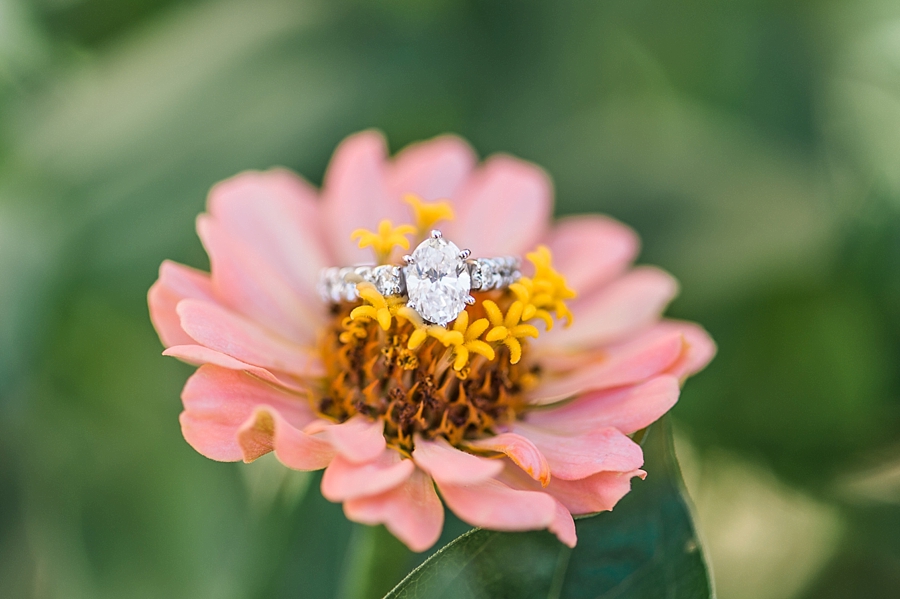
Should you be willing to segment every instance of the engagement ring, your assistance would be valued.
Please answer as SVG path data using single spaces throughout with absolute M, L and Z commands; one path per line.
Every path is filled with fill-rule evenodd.
M 469 249 L 460 250 L 453 242 L 443 238 L 440 231 L 436 230 L 409 255 L 404 256 L 405 265 L 386 265 L 325 268 L 320 274 L 319 291 L 324 301 L 335 302 L 358 300 L 357 283 L 370 282 L 383 296 L 408 296 L 407 305 L 418 313 L 425 321 L 443 326 L 452 321 L 469 305 L 475 301 L 470 292 L 504 289 L 521 277 L 519 259 L 511 256 L 471 259 Z

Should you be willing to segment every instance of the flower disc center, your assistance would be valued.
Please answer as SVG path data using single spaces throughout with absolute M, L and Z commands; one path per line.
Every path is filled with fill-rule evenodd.
M 354 304 L 344 303 L 335 307 L 334 317 L 321 342 L 321 352 L 326 370 L 321 387 L 312 387 L 310 398 L 316 411 L 331 421 L 342 422 L 357 414 L 385 421 L 384 435 L 389 445 L 411 453 L 416 433 L 427 439 L 442 437 L 455 446 L 465 440 L 482 438 L 498 427 L 514 420 L 525 407 L 523 394 L 537 382 L 538 367 L 532 362 L 510 364 L 508 349 L 499 346 L 497 359 L 489 360 L 477 355 L 461 372 L 453 369 L 452 350 L 430 336 L 414 351 L 407 349 L 409 339 L 415 328 L 410 322 L 394 320 L 389 330 L 385 330 L 374 320 L 353 320 L 348 317 Z M 476 306 L 470 309 L 477 313 L 480 309 Z

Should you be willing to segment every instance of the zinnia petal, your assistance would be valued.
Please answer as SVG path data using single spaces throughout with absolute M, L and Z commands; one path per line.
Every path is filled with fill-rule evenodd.
M 686 342 L 680 330 L 654 328 L 618 345 L 606 348 L 594 362 L 583 365 L 573 371 L 556 374 L 550 372 L 529 395 L 534 404 L 544 404 L 574 396 L 585 391 L 625 386 L 643 382 L 673 367 L 686 351 Z
M 413 193 L 428 201 L 447 199 L 454 197 L 473 169 L 477 159 L 471 147 L 461 138 L 451 135 L 443 135 L 430 140 L 409 145 L 397 154 L 388 170 L 388 188 L 394 197 L 401 197 L 407 193 Z
M 176 306 L 183 299 L 190 298 L 216 302 L 214 291 L 208 274 L 168 260 L 162 263 L 159 270 L 159 278 L 151 287 L 148 293 L 148 302 L 151 320 L 164 346 L 191 344 L 195 341 L 181 328 L 180 318 L 176 312 Z
M 461 247 L 477 248 L 479 255 L 488 256 L 511 255 L 522 255 L 534 247 L 544 234 L 551 211 L 553 194 L 551 182 L 545 172 L 535 165 L 504 155 L 497 155 L 487 160 L 482 168 L 476 172 L 460 193 L 456 205 L 456 219 L 447 227 L 449 236 Z
M 571 515 L 582 515 L 611 510 L 623 496 L 627 494 L 631 487 L 631 481 L 634 477 L 645 478 L 647 473 L 639 469 L 628 472 L 599 472 L 583 479 L 573 480 L 566 480 L 554 477 L 546 488 L 542 488 L 533 480 L 523 475 L 522 471 L 514 466 L 508 464 L 500 479 L 508 485 L 525 490 L 543 491 L 554 497 Z
M 546 243 L 552 252 L 555 267 L 566 277 L 566 283 L 582 297 L 623 273 L 636 257 L 640 248 L 640 243 L 636 233 L 629 227 L 609 217 L 598 215 L 584 215 L 561 219 L 550 231 Z
M 577 542 L 577 536 L 575 524 L 572 514 L 562 503 L 557 500 L 554 519 L 548 529 L 551 533 L 555 534 L 562 543 L 571 548 L 574 548 Z
M 220 461 L 237 461 L 244 458 L 244 454 L 238 442 L 237 435 L 240 428 L 245 425 L 258 406 L 269 406 L 278 412 L 287 422 L 296 427 L 303 427 L 314 418 L 304 399 L 282 389 L 272 386 L 245 372 L 228 369 L 213 365 L 206 365 L 199 368 L 188 380 L 182 393 L 184 408 L 180 418 L 184 436 L 188 443 L 204 456 Z
M 461 484 L 486 480 L 498 474 L 504 468 L 501 461 L 478 457 L 455 448 L 443 439 L 439 438 L 433 441 L 417 440 L 413 454 L 413 458 L 418 465 L 435 479 L 438 483 Z
M 526 417 L 527 422 L 544 430 L 552 430 L 562 434 L 580 434 L 606 427 L 614 427 L 627 435 L 648 426 L 657 420 L 675 404 L 680 394 L 679 380 L 672 375 L 662 375 L 640 385 L 587 393 L 565 404 L 532 411 Z
M 544 456 L 530 440 L 520 435 L 513 433 L 502 433 L 487 438 L 471 441 L 467 443 L 470 447 L 504 453 L 517 465 L 531 477 L 545 485 L 549 482 L 551 474 L 550 468 Z
M 396 487 L 407 480 L 415 469 L 415 465 L 412 460 L 404 458 L 395 450 L 385 449 L 375 460 L 360 464 L 354 463 L 338 455 L 330 464 L 324 474 L 321 485 L 322 494 L 328 500 L 337 502 L 362 497 L 380 494 Z
M 324 309 L 318 302 L 314 302 L 295 291 L 281 273 L 253 248 L 232 237 L 222 226 L 208 215 L 200 215 L 197 220 L 197 231 L 210 257 L 213 285 L 218 296 L 231 307 L 243 315 L 295 342 L 310 342 L 314 340 Z
M 577 480 L 567 480 L 554 478 L 545 490 L 560 501 L 571 514 L 580 515 L 612 510 L 619 500 L 631 490 L 631 481 L 634 477 L 645 478 L 647 473 L 642 470 L 637 469 L 629 472 L 599 472 L 583 479 Z
M 529 424 L 517 424 L 512 427 L 514 432 L 526 437 L 534 443 L 545 457 L 550 466 L 552 478 L 560 478 L 569 480 L 582 479 L 601 471 L 630 471 L 639 468 L 643 463 L 643 455 L 640 447 L 616 428 L 607 428 L 570 436 L 543 430 Z
M 317 356 L 309 349 L 286 340 L 260 327 L 253 322 L 226 309 L 211 303 L 188 299 L 179 303 L 176 310 L 181 318 L 182 328 L 197 342 L 211 349 L 222 352 L 239 360 L 265 368 L 303 376 L 312 374 L 320 370 Z
M 696 373 L 705 368 L 715 355 L 717 350 L 716 345 L 708 333 L 700 326 L 694 323 L 670 320 L 664 320 L 656 327 L 662 330 L 678 331 L 685 340 L 686 347 L 678 361 L 669 367 L 668 372 L 682 380 L 687 377 Z
M 595 293 L 572 303 L 571 308 L 578 326 L 568 328 L 557 327 L 542 336 L 540 341 L 556 346 L 569 349 L 595 348 L 622 340 L 629 335 L 648 327 L 658 320 L 663 310 L 677 294 L 678 284 L 672 276 L 658 268 L 645 266 L 634 269 Z
M 316 434 L 330 442 L 337 452 L 352 462 L 360 464 L 369 462 L 379 457 L 387 446 L 383 434 L 384 421 L 380 420 L 371 420 L 360 414 L 358 414 L 339 424 L 335 424 L 321 420 L 311 423 L 305 430 L 310 434 Z
M 410 213 L 399 197 L 388 193 L 386 178 L 387 150 L 384 137 L 377 131 L 365 131 L 346 138 L 338 147 L 326 172 L 322 192 L 324 200 L 323 208 L 327 226 L 327 232 L 332 251 L 338 265 L 362 264 L 371 262 L 371 253 L 367 250 L 362 250 L 350 241 L 352 231 L 359 229 L 377 230 L 379 224 L 384 218 L 396 223 L 408 222 Z
M 294 392 L 304 392 L 304 388 L 295 381 L 283 375 L 279 377 L 274 373 L 266 369 L 241 361 L 222 353 L 200 345 L 180 345 L 170 347 L 164 351 L 162 355 L 174 357 L 193 365 L 200 366 L 204 364 L 212 364 L 234 370 L 242 370 L 252 374 L 267 382 L 284 387 Z
M 274 450 L 277 458 L 286 466 L 302 471 L 318 470 L 327 466 L 335 458 L 335 450 L 328 442 L 310 435 L 293 426 L 284 419 L 279 412 L 267 406 L 257 407 L 250 419 L 241 426 L 237 435 L 243 454 L 245 462 L 250 462 L 267 453 Z
M 245 172 L 215 185 L 209 193 L 208 210 L 230 239 L 240 242 L 243 247 L 250 248 L 285 281 L 296 294 L 314 301 L 318 298 L 315 288 L 320 270 L 331 262 L 326 250 L 321 227 L 320 208 L 315 188 L 296 174 L 285 169 L 274 169 L 264 172 Z
M 469 524 L 494 530 L 509 531 L 532 530 L 547 528 L 554 523 L 556 516 L 556 501 L 550 496 L 542 492 L 517 490 L 495 479 L 488 479 L 480 482 L 461 485 L 448 484 L 436 481 L 442 495 L 449 508 L 460 518 Z
M 415 470 L 409 478 L 401 485 L 377 496 L 363 497 L 349 500 L 344 503 L 344 512 L 349 519 L 368 525 L 384 524 L 386 528 L 412 550 L 418 552 L 424 551 L 432 546 L 438 539 L 443 526 L 444 514 L 440 500 L 435 492 L 432 480 L 421 471 Z

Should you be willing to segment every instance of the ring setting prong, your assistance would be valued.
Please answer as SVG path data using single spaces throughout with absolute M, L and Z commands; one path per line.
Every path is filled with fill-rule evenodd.
M 468 295 L 464 300 L 465 304 L 469 305 L 473 305 L 476 303 L 476 299 L 472 295 Z
M 402 258 L 405 264 L 410 265 L 414 264 L 414 259 L 412 255 L 404 255 Z
M 436 239 L 441 239 L 442 237 L 442 232 L 439 230 L 434 229 L 436 230 L 432 230 L 430 234 L 431 238 Z
M 472 252 L 468 249 L 464 249 L 460 251 L 458 256 L 461 260 L 465 260 L 469 258 Z

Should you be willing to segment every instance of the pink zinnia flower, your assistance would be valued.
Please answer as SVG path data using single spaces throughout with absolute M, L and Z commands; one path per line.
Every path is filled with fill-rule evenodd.
M 672 276 L 654 267 L 631 267 L 640 246 L 633 230 L 605 216 L 578 216 L 551 222 L 553 191 L 546 173 L 534 165 L 505 155 L 493 156 L 479 166 L 471 148 L 459 138 L 446 136 L 410 146 L 391 159 L 380 133 L 366 131 L 346 139 L 335 152 L 321 191 L 287 170 L 244 173 L 214 186 L 196 228 L 211 260 L 211 275 L 166 261 L 149 293 L 150 315 L 168 354 L 200 367 L 183 388 L 183 436 L 198 452 L 214 460 L 250 462 L 272 450 L 285 466 L 300 470 L 326 469 L 321 483 L 324 497 L 343 504 L 347 518 L 367 524 L 382 523 L 413 550 L 423 551 L 435 543 L 443 526 L 443 502 L 471 525 L 506 531 L 548 529 L 571 547 L 577 542 L 572 516 L 609 510 L 629 491 L 632 477 L 644 477 L 642 450 L 629 436 L 655 421 L 675 404 L 682 380 L 706 366 L 716 350 L 706 331 L 694 324 L 660 319 L 678 288 Z M 445 328 L 424 323 L 399 301 L 361 283 L 358 300 L 329 305 L 316 289 L 322 268 L 372 262 L 371 251 L 360 249 L 350 236 L 371 247 L 382 261 L 396 263 L 398 250 L 440 218 L 443 235 L 480 256 L 529 256 L 528 276 L 508 290 L 474 294 L 476 302 Z

